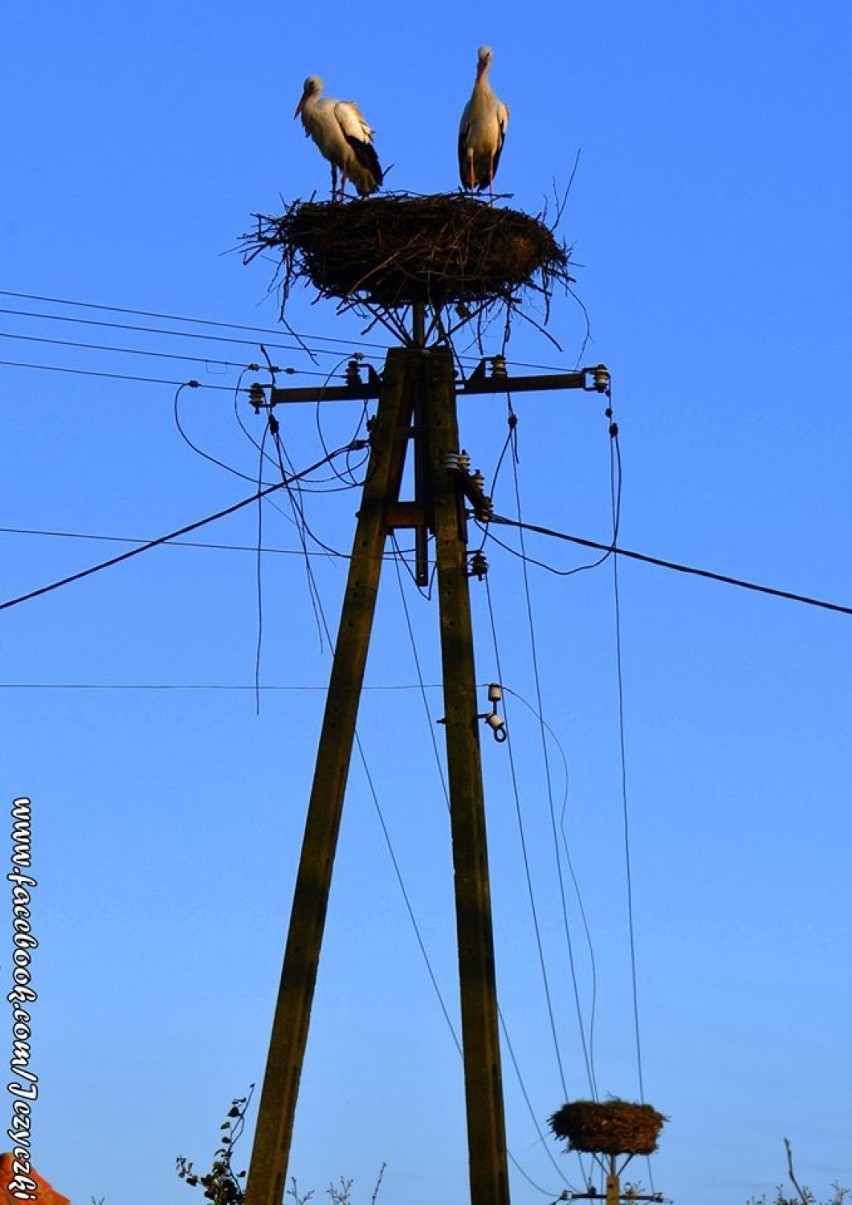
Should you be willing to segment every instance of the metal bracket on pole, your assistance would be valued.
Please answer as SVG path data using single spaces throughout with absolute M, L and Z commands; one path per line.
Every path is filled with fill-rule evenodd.
M 557 389 L 580 389 L 602 393 L 608 393 L 611 383 L 610 375 L 606 366 L 601 364 L 569 373 L 512 377 L 507 374 L 505 358 L 500 356 L 482 360 L 466 382 L 457 390 L 457 394 L 503 393 L 537 391 Z M 490 375 L 486 366 L 490 363 L 492 367 Z

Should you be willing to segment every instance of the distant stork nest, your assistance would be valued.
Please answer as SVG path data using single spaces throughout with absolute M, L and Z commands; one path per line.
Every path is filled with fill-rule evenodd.
M 496 302 L 516 303 L 520 289 L 532 288 L 549 298 L 553 282 L 570 283 L 568 251 L 541 220 L 459 194 L 424 196 L 389 195 L 345 202 L 295 201 L 281 217 L 254 214 L 257 226 L 240 240 L 245 263 L 268 250 L 279 255 L 285 301 L 294 282 L 308 279 L 323 297 L 337 298 L 344 303 L 372 305 L 390 310 L 420 303 L 436 309 L 445 305 L 480 306 Z
M 558 1138 L 568 1140 L 569 1149 L 592 1153 L 610 1154 L 649 1155 L 656 1149 L 658 1136 L 666 1118 L 649 1105 L 617 1100 L 603 1102 L 577 1101 L 564 1104 L 549 1120 L 550 1127 Z

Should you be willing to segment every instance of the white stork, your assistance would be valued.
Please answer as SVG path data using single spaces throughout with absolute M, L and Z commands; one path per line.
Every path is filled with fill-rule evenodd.
M 383 182 L 383 173 L 372 143 L 373 131 L 354 102 L 321 97 L 323 82 L 319 76 L 311 75 L 305 80 L 303 94 L 293 116 L 300 116 L 307 136 L 311 137 L 323 155 L 331 164 L 333 201 L 337 192 L 337 171 L 341 171 L 340 198 L 343 196 L 347 179 L 351 179 L 360 196 L 365 196 L 377 190 Z
M 463 187 L 471 191 L 488 187 L 493 198 L 493 181 L 499 161 L 509 121 L 509 109 L 494 93 L 488 82 L 488 73 L 493 57 L 491 48 L 483 45 L 478 51 L 476 79 L 470 99 L 464 109 L 459 127 L 458 148 L 460 177 Z

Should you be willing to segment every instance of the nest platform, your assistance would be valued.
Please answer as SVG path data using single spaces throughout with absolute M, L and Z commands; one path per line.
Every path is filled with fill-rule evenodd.
M 570 1149 L 590 1153 L 614 1155 L 649 1155 L 656 1149 L 658 1136 L 666 1118 L 649 1105 L 620 1101 L 595 1102 L 591 1101 L 576 1101 L 563 1105 L 549 1120 L 550 1127 L 558 1138 L 567 1139 Z
M 421 303 L 432 307 L 517 300 L 518 292 L 528 286 L 548 295 L 553 281 L 568 283 L 568 252 L 545 223 L 522 212 L 479 201 L 462 194 L 440 194 L 425 197 L 385 196 L 342 202 L 297 201 L 279 218 L 255 213 L 256 229 L 243 236 L 241 246 L 245 263 L 266 250 L 280 254 L 285 298 L 294 281 L 307 278 L 322 296 L 375 305 L 390 309 Z

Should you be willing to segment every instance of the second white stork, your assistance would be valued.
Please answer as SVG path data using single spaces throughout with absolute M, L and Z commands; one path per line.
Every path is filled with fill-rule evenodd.
M 487 77 L 494 53 L 489 46 L 481 46 L 478 51 L 476 79 L 470 99 L 464 109 L 459 127 L 458 148 L 460 178 L 464 188 L 471 191 L 487 187 L 493 196 L 493 181 L 502 151 L 509 120 L 509 108 L 494 94 Z
M 332 200 L 337 196 L 337 171 L 341 171 L 340 194 L 342 199 L 347 179 L 351 179 L 360 196 L 364 196 L 376 191 L 382 184 L 383 174 L 373 143 L 373 131 L 354 102 L 322 97 L 323 80 L 315 74 L 305 80 L 303 94 L 293 116 L 301 116 L 306 135 L 312 138 L 323 156 L 331 163 L 332 185 Z

